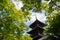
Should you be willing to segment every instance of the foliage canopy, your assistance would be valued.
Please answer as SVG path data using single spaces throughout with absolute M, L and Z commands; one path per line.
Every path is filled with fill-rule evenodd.
M 47 22 L 46 31 L 45 29 L 46 34 L 51 35 L 53 35 L 59 38 L 60 38 L 60 0 L 44 0 L 42 3 L 42 0 L 21 0 L 23 2 L 24 6 L 19 10 L 16 9 L 14 4 L 13 4 L 11 0 L 0 0 L 0 40 L 25 40 L 26 37 L 26 40 L 32 40 L 31 37 L 30 37 L 27 35 L 22 35 L 25 29 L 29 29 L 28 28 L 25 24 L 24 22 L 26 22 L 30 17 L 30 10 L 32 10 L 34 12 L 42 12 L 40 11 L 45 10 L 45 13 L 47 17 L 46 20 L 47 18 L 46 24 Z M 20 0 L 19 0 L 19 1 L 20 1 Z

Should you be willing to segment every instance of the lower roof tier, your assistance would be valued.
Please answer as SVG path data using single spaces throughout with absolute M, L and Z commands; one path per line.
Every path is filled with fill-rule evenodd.
M 39 27 L 35 27 L 35 28 L 28 32 L 28 34 L 30 34 L 41 33 L 42 34 L 44 29 Z
M 41 38 L 43 36 L 37 35 L 33 37 L 33 40 L 37 40 Z
M 44 35 L 39 33 L 37 34 L 30 34 L 31 37 L 39 36 L 43 36 Z

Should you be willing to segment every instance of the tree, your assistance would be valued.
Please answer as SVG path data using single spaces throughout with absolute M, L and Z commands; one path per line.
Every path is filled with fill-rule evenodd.
M 24 6 L 26 7 L 22 7 L 28 9 L 28 10 L 32 10 L 31 9 L 35 12 L 41 12 L 41 10 L 45 10 L 45 13 L 47 17 L 47 21 L 46 22 L 47 26 L 45 27 L 46 29 L 45 30 L 46 34 L 54 36 L 58 38 L 57 40 L 60 38 L 60 28 L 59 30 L 60 26 L 60 20 L 59 22 L 60 18 L 60 0 L 44 0 L 44 2 L 41 1 L 43 0 L 33 0 L 35 1 L 29 0 L 24 0 L 26 1 L 23 0 Z M 27 7 L 28 7 L 29 8 L 27 8 Z
M 47 34 L 55 36 L 58 38 L 60 38 L 60 28 L 59 30 L 60 26 L 60 20 L 59 22 L 60 18 L 60 7 L 59 3 L 60 5 L 60 0 L 51 0 L 49 4 L 49 9 L 50 11 L 48 16 L 47 17 L 47 25 L 48 23 L 47 27 L 48 27 L 46 30 Z M 52 4 L 52 5 L 51 6 L 51 4 Z
M 22 7 L 23 11 L 24 9 L 27 10 L 32 10 L 34 12 L 40 12 L 40 7 L 41 9 L 40 5 L 41 7 L 41 0 L 32 0 L 34 1 L 30 0 L 22 0 L 23 4 L 24 2 L 24 7 Z
M 30 18 L 29 15 L 30 15 L 30 10 L 32 10 L 33 12 L 41 12 L 42 10 L 45 10 L 45 13 L 47 17 L 47 21 L 46 21 L 47 26 L 45 27 L 46 28 L 44 32 L 48 35 L 51 35 L 57 37 L 57 38 L 60 38 L 60 29 L 59 28 L 60 28 L 60 21 L 59 20 L 60 20 L 60 14 L 59 13 L 60 13 L 60 0 L 44 0 L 44 2 L 42 2 L 42 0 L 21 0 L 23 2 L 24 6 L 20 10 L 16 10 L 16 8 L 15 7 L 14 4 L 10 0 L 0 0 L 0 40 L 18 40 L 22 38 L 22 40 L 25 40 L 25 37 L 29 38 L 29 37 L 21 35 L 23 34 L 23 32 L 25 30 L 25 28 L 27 28 L 24 22 Z M 23 38 L 22 37 L 23 37 Z M 52 37 L 51 37 L 52 38 Z M 30 39 L 29 39 L 30 40 Z M 58 39 L 57 40 L 58 40 Z
M 24 22 L 27 21 L 25 20 L 29 18 L 25 18 L 29 15 L 29 11 L 28 14 L 23 14 L 25 13 L 21 10 L 23 9 L 18 10 L 16 9 L 13 3 L 9 0 L 0 0 L 0 40 L 19 40 L 21 37 L 25 29 L 27 29 L 27 27 Z
M 22 38 L 19 40 L 32 40 L 32 38 L 28 35 L 26 34 L 20 37 Z

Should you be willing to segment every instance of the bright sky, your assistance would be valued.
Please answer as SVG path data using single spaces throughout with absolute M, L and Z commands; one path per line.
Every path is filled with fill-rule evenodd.
M 23 5 L 22 1 L 17 1 L 19 0 L 14 1 L 16 0 L 10 0 L 16 5 L 14 6 L 18 9 L 16 10 L 22 9 L 20 8 L 24 6 Z
M 33 23 L 36 19 L 36 16 L 38 20 L 44 23 L 45 23 L 46 18 L 45 13 L 44 9 L 43 11 L 42 9 L 42 13 L 40 13 L 30 12 L 32 13 L 31 17 L 32 16 L 31 20 L 30 20 L 27 22 L 26 23 L 28 26 Z M 18 9 L 16 10 L 22 9 L 20 8 L 24 6 L 23 5 L 22 1 L 18 1 L 18 0 L 17 1 L 13 0 L 11 1 L 16 5 L 14 6 Z M 26 34 L 26 30 L 25 33 L 23 34 Z M 30 28 L 29 32 L 31 30 Z M 43 2 L 43 1 L 42 0 L 42 2 Z
M 45 23 L 46 18 L 44 9 L 42 12 L 43 13 L 39 13 L 31 12 L 32 13 L 32 17 L 31 20 L 26 23 L 28 25 L 29 25 L 35 21 L 37 16 L 37 19 L 44 23 Z M 18 1 L 18 0 L 17 1 L 13 0 L 11 1 L 16 5 L 14 6 L 18 9 L 16 10 L 22 9 L 20 8 L 24 6 L 23 5 L 22 1 Z M 43 1 L 42 0 L 42 2 L 43 2 Z
M 40 13 L 30 12 L 32 13 L 32 17 L 31 20 L 28 21 L 27 24 L 28 25 L 32 24 L 36 19 L 36 18 L 40 21 L 44 23 L 45 23 L 46 18 L 45 13 L 44 9 L 43 11 L 42 9 L 42 13 Z

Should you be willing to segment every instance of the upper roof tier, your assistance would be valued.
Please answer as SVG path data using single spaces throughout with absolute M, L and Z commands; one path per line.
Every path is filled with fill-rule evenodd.
M 43 27 L 45 24 L 41 22 L 37 19 L 30 25 L 30 28 L 39 27 Z

